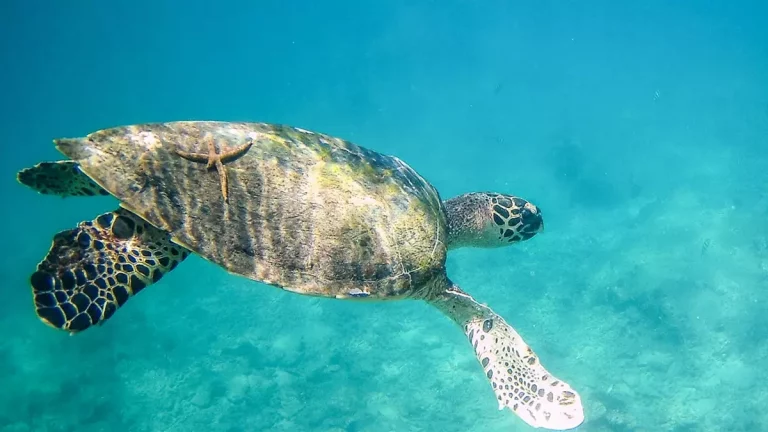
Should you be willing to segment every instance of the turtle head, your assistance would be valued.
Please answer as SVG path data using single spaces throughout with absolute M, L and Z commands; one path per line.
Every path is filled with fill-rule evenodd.
M 446 212 L 448 228 L 448 247 L 452 249 L 463 247 L 480 247 L 489 248 L 506 246 L 532 238 L 544 228 L 543 218 L 539 208 L 525 199 L 509 195 L 489 192 L 474 192 L 452 198 L 444 202 Z

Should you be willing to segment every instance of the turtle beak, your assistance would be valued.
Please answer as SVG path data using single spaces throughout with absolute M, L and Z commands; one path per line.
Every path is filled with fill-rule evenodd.
M 544 228 L 544 221 L 540 209 L 528 202 L 524 206 L 521 212 L 522 221 L 524 226 L 523 230 L 533 234 L 543 232 Z

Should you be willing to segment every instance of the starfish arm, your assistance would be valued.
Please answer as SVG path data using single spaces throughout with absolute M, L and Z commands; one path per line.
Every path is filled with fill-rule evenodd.
M 220 156 L 217 152 L 216 148 L 215 141 L 212 137 L 208 136 L 206 139 L 207 147 L 209 152 L 207 162 L 207 169 L 210 169 L 215 166 L 217 162 L 220 158 Z
M 224 201 L 228 203 L 228 181 L 227 172 L 223 164 L 220 159 L 215 160 L 215 165 L 219 175 L 220 179 L 221 186 L 221 190 Z
M 223 163 L 227 163 L 240 157 L 246 153 L 249 150 L 253 143 L 253 141 L 249 141 L 242 145 L 232 149 L 227 150 L 220 155 L 220 157 Z
M 174 152 L 179 156 L 190 161 L 203 163 L 208 162 L 209 155 L 205 154 L 200 154 L 182 151 L 182 150 L 175 149 Z

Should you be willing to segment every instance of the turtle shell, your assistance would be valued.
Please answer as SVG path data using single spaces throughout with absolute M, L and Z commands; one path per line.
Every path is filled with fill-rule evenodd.
M 261 123 L 192 121 L 133 125 L 100 130 L 82 138 L 56 140 L 58 150 L 79 163 L 83 172 L 121 201 L 122 206 L 172 235 L 173 241 L 238 275 L 300 293 L 340 298 L 351 297 L 390 298 L 414 295 L 445 277 L 446 221 L 439 193 L 408 165 L 397 158 L 375 152 L 338 138 L 287 126 Z M 208 163 L 210 153 L 222 155 L 221 163 Z

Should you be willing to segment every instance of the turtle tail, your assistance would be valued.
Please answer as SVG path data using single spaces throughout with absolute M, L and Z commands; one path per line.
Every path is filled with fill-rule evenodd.
M 189 255 L 188 250 L 172 242 L 168 233 L 158 229 L 127 210 L 122 208 L 103 214 L 91 221 L 80 222 L 76 228 L 60 232 L 54 236 L 51 248 L 30 278 L 36 313 L 41 320 L 52 327 L 75 333 L 104 322 L 131 297 L 158 280 L 166 273 L 172 270 Z
M 81 171 L 78 163 L 70 160 L 42 162 L 34 166 L 20 170 L 17 174 L 17 180 L 22 184 L 42 194 L 53 195 L 64 197 L 77 196 L 105 196 L 110 194 Z

